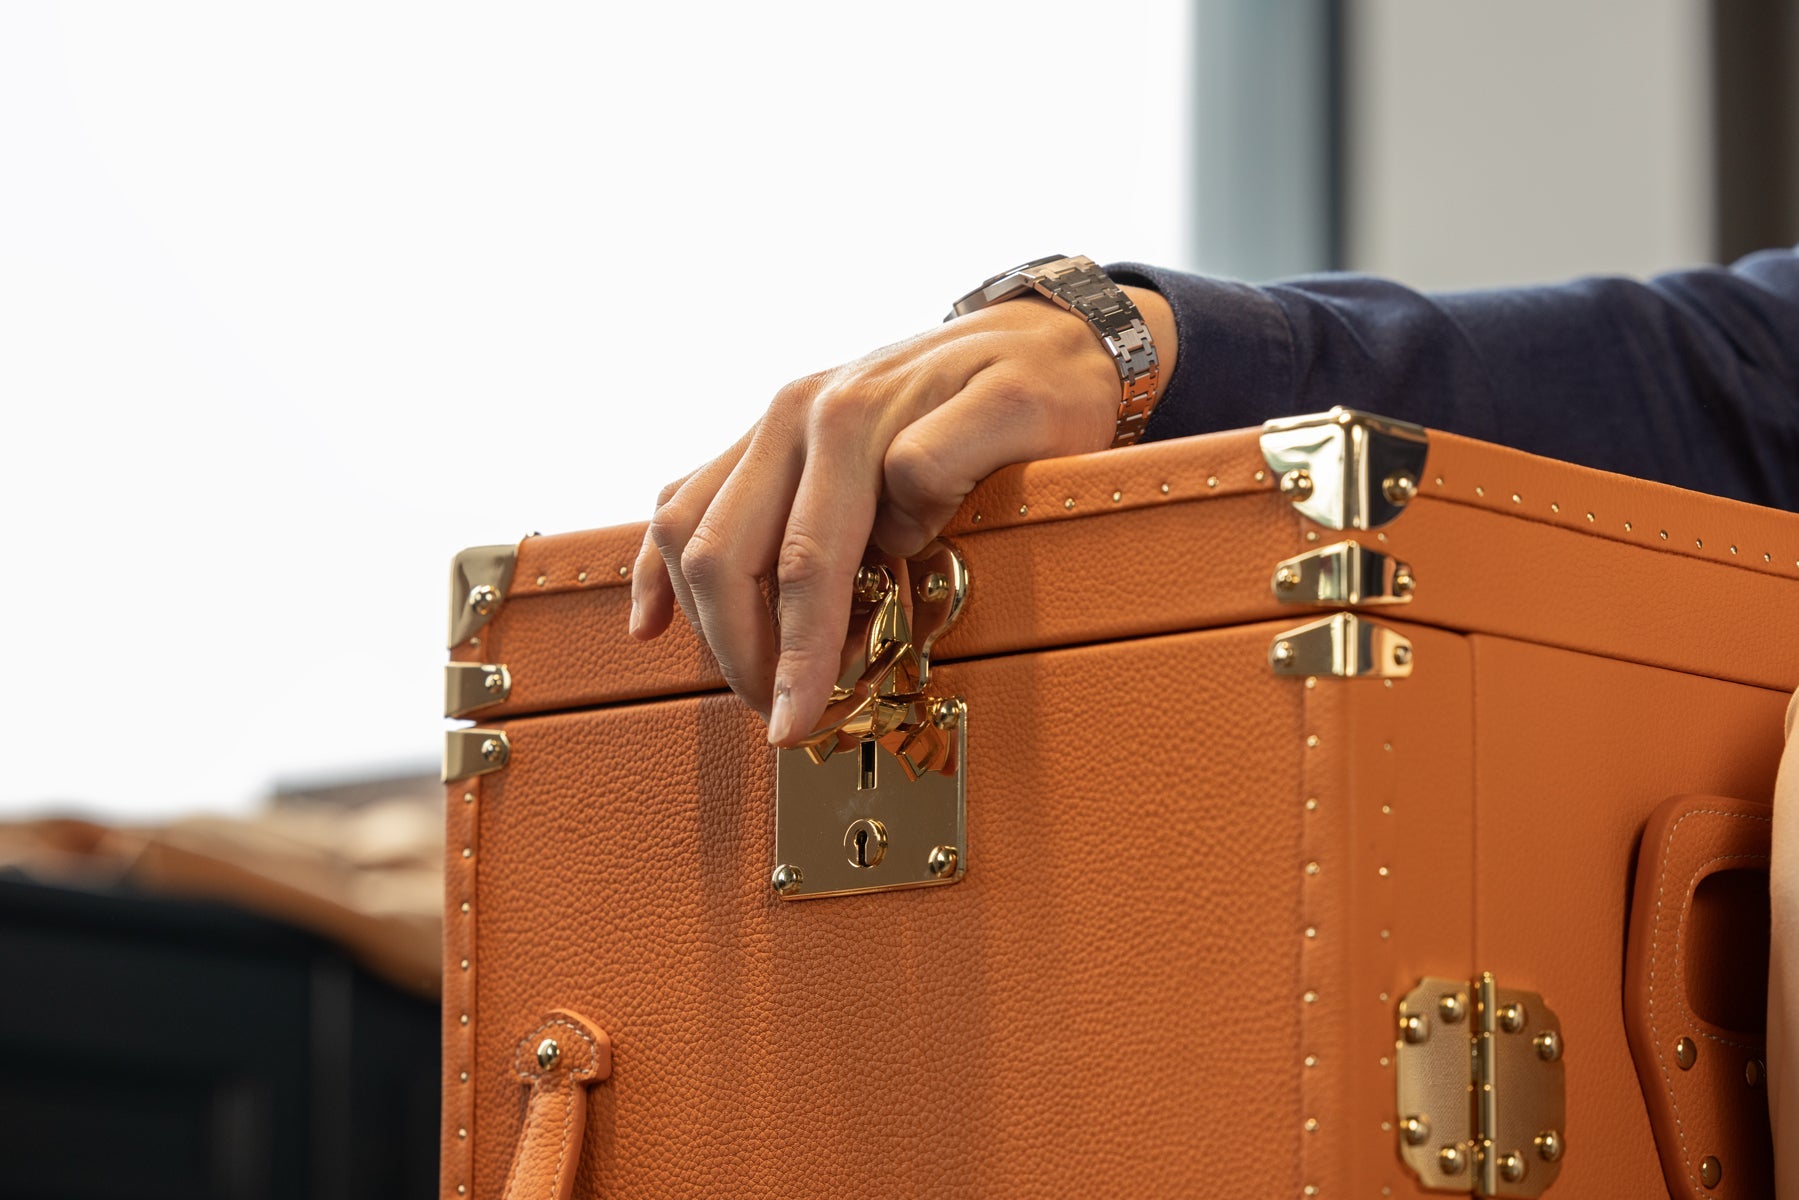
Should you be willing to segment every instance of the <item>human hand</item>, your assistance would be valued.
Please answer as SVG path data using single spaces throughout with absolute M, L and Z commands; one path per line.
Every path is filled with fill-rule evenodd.
M 940 532 L 976 483 L 1011 463 L 1105 449 L 1112 443 L 1119 400 L 1119 378 L 1112 359 L 1084 320 L 1037 295 L 999 303 L 782 388 L 760 420 L 723 454 L 663 489 L 633 571 L 631 634 L 646 641 L 667 630 L 676 601 L 715 656 L 729 686 L 768 720 L 771 744 L 794 746 L 820 719 L 838 673 L 850 614 L 853 577 L 870 542 L 897 558 L 915 554 Z M 1165 385 L 1175 366 L 1176 342 L 1172 310 L 1157 292 L 1126 286 L 1151 332 Z M 779 621 L 771 612 L 761 583 L 772 575 L 778 593 Z

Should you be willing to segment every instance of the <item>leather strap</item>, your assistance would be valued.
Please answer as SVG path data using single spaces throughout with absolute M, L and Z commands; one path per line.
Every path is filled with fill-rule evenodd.
M 585 1125 L 588 1088 L 610 1076 L 611 1049 L 608 1037 L 587 1020 L 568 1010 L 555 1010 L 519 1041 L 512 1061 L 517 1074 L 529 1087 L 524 1122 L 502 1200 L 569 1200 L 580 1160 Z
M 1768 948 L 1768 889 L 1772 808 L 1768 805 L 1712 796 L 1679 796 L 1662 803 L 1649 819 L 1640 845 L 1626 961 L 1625 998 L 1626 1029 L 1670 1195 L 1685 1200 L 1773 1195 L 1773 1152 L 1769 1129 L 1765 1025 Z

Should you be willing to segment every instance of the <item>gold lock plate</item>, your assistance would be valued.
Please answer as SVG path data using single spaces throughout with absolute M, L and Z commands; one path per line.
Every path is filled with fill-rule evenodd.
M 1560 1021 L 1537 993 L 1499 987 L 1489 972 L 1473 982 L 1428 977 L 1400 1001 L 1396 1048 L 1397 1113 L 1396 1126 L 1400 1156 L 1426 1190 L 1504 1197 L 1537 1197 L 1557 1179 L 1565 1152 L 1565 1069 Z
M 871 553 L 858 574 L 842 668 L 820 725 L 798 748 L 780 750 L 777 758 L 776 865 L 770 881 L 781 899 L 799 899 L 954 883 L 966 870 L 965 784 L 967 755 L 967 706 L 961 697 L 929 694 L 930 648 L 952 624 L 968 594 L 969 576 L 958 552 L 937 540 L 896 570 Z

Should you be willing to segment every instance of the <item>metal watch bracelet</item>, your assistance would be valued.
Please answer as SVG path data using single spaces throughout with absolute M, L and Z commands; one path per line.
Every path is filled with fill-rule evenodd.
M 1156 400 L 1159 381 L 1159 359 L 1146 323 L 1123 289 L 1087 256 L 1055 256 L 1036 260 L 995 276 L 956 302 L 949 316 L 963 315 L 1033 290 L 1084 319 L 1093 329 L 1112 358 L 1120 376 L 1121 396 L 1112 447 L 1129 446 L 1141 438 Z

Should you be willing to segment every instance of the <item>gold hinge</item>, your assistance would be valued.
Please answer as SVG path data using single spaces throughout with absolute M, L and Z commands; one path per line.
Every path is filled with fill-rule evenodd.
M 1397 631 L 1353 613 L 1340 612 L 1278 634 L 1269 648 L 1268 661 L 1275 674 L 1286 676 L 1329 676 L 1341 678 L 1404 678 L 1413 671 L 1413 649 L 1410 640 Z
M 1565 1150 L 1565 1071 L 1560 1021 L 1537 993 L 1498 987 L 1490 972 L 1471 982 L 1427 977 L 1400 1001 L 1396 1058 L 1399 1154 L 1426 1190 L 1504 1197 L 1537 1197 L 1557 1179 Z
M 511 750 L 508 736 L 504 731 L 475 727 L 447 731 L 442 771 L 442 781 L 448 783 L 500 771 L 509 762 Z
M 1355 542 L 1345 540 L 1279 562 L 1271 579 L 1271 589 L 1276 599 L 1285 603 L 1316 605 L 1372 606 L 1410 603 L 1416 583 L 1409 564 Z
M 453 558 L 450 595 L 449 648 L 453 649 L 473 636 L 497 611 L 511 583 L 516 565 L 517 549 L 509 544 L 467 548 Z
M 965 873 L 966 702 L 959 696 L 928 695 L 931 647 L 954 621 L 966 598 L 970 577 L 958 552 L 937 540 L 904 564 L 903 581 L 872 553 L 857 574 L 849 632 L 839 677 L 819 727 L 797 748 L 781 750 L 777 757 L 776 862 L 771 882 L 781 899 L 797 899 L 953 883 Z
M 504 701 L 509 697 L 511 685 L 510 673 L 504 664 L 493 664 L 453 662 L 445 666 L 445 717 L 455 718 Z
M 1424 428 L 1336 406 L 1327 413 L 1267 421 L 1260 442 L 1263 455 L 1282 492 L 1303 515 L 1330 529 L 1373 529 L 1391 522 L 1415 495 L 1425 467 L 1429 436 Z

